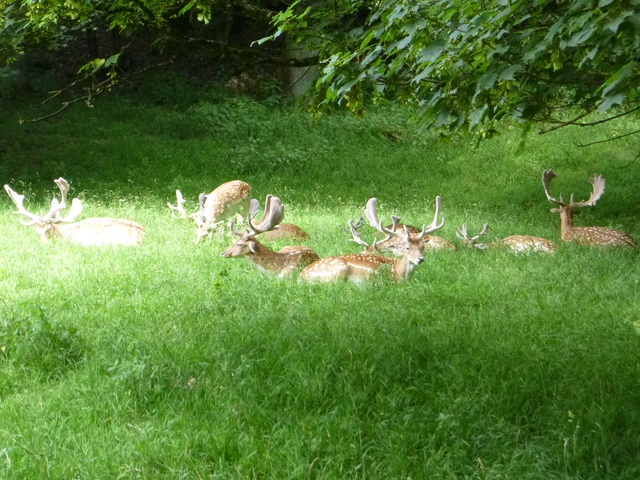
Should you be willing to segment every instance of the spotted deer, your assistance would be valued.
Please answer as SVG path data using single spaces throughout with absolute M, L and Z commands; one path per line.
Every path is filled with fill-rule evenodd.
M 377 214 L 377 198 L 371 198 L 368 202 L 365 212 L 370 224 L 387 236 L 380 242 L 373 241 L 381 244 L 392 238 L 400 238 L 396 251 L 401 252 L 401 258 L 394 258 L 368 253 L 352 254 L 323 258 L 307 266 L 300 274 L 300 279 L 306 281 L 314 281 L 329 282 L 341 279 L 346 279 L 357 282 L 366 280 L 378 274 L 382 266 L 390 264 L 392 278 L 399 281 L 408 279 L 416 267 L 424 261 L 423 253 L 424 247 L 423 239 L 426 235 L 443 227 L 444 219 L 438 225 L 438 219 L 441 202 L 440 197 L 436 197 L 436 210 L 433 222 L 429 226 L 425 225 L 418 235 L 412 236 L 406 227 L 397 232 L 399 217 L 393 217 L 393 221 L 396 228 L 389 229 L 384 227 Z M 370 246 L 366 242 L 362 241 L 357 230 L 353 229 L 355 241 L 366 247 Z M 354 222 L 350 222 L 351 227 Z
M 524 235 L 514 235 L 489 243 L 478 243 L 478 240 L 487 233 L 489 228 L 488 224 L 484 224 L 482 231 L 476 235 L 472 237 L 468 235 L 466 224 L 463 224 L 457 231 L 457 236 L 469 245 L 479 249 L 487 249 L 497 247 L 507 247 L 512 251 L 516 253 L 527 253 L 538 252 L 549 253 L 554 252 L 557 247 L 555 243 L 547 239 L 539 237 Z
M 592 186 L 592 193 L 586 201 L 574 202 L 573 194 L 570 195 L 569 203 L 565 203 L 561 194 L 558 200 L 549 193 L 551 181 L 558 176 L 550 169 L 542 172 L 542 182 L 547 199 L 558 207 L 551 209 L 551 212 L 560 214 L 561 222 L 561 237 L 563 241 L 573 241 L 585 245 L 597 245 L 611 247 L 627 246 L 632 247 L 636 245 L 635 239 L 623 231 L 598 226 L 586 227 L 573 227 L 573 215 L 579 213 L 581 207 L 594 206 L 605 191 L 605 180 L 599 173 L 589 179 Z
M 224 226 L 225 221 L 238 214 L 245 216 L 249 215 L 251 208 L 251 186 L 246 183 L 239 180 L 234 180 L 223 184 L 218 187 L 208 195 L 203 193 L 199 195 L 200 210 L 193 216 L 198 227 L 196 243 L 200 243 L 204 238 L 208 236 L 216 229 Z
M 75 222 L 83 207 L 81 202 L 77 197 L 72 200 L 70 209 L 66 216 L 62 216 L 61 212 L 67 208 L 68 182 L 62 178 L 57 178 L 55 182 L 61 193 L 61 201 L 53 198 L 49 212 L 44 215 L 39 215 L 29 212 L 23 205 L 25 197 L 12 190 L 8 184 L 4 186 L 9 196 L 18 209 L 15 213 L 25 216 L 30 220 L 20 222 L 26 225 L 34 225 L 44 241 L 50 238 L 59 238 L 75 244 L 86 246 L 127 245 L 139 245 L 146 230 L 141 225 L 130 220 L 117 218 L 90 218 Z
M 245 257 L 254 264 L 261 269 L 278 273 L 280 277 L 287 276 L 300 267 L 305 266 L 319 259 L 317 253 L 307 246 L 287 246 L 276 252 L 260 243 L 255 236 L 263 235 L 278 226 L 284 217 L 284 208 L 279 198 L 268 195 L 265 202 L 265 211 L 262 221 L 255 226 L 252 221 L 252 215 L 247 215 L 247 230 L 243 232 L 236 230 L 232 221 L 230 227 L 231 231 L 240 238 L 230 247 L 221 253 L 224 258 Z

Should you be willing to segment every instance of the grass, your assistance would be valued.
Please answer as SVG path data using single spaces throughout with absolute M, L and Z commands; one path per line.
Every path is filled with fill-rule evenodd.
M 361 119 L 334 115 L 313 119 L 291 109 L 239 99 L 210 99 L 185 109 L 115 97 L 91 110 L 75 110 L 46 122 L 18 126 L 9 115 L 2 118 L 0 177 L 26 196 L 31 210 L 45 210 L 57 176 L 64 176 L 85 204 L 85 216 L 117 215 L 139 221 L 148 231 L 139 248 L 84 248 L 57 242 L 41 243 L 34 231 L 19 224 L 8 197 L 0 199 L 0 478 L 401 478 L 636 479 L 640 474 L 640 413 L 639 263 L 637 250 L 613 251 L 562 244 L 556 255 L 515 256 L 500 250 L 431 253 L 409 282 L 397 284 L 383 278 L 372 284 L 308 285 L 262 273 L 241 259 L 224 259 L 219 255 L 228 242 L 218 239 L 196 247 L 194 224 L 171 217 L 165 205 L 180 187 L 194 210 L 197 194 L 237 177 L 249 182 L 261 200 L 268 192 L 282 197 L 288 217 L 313 235 L 309 244 L 322 256 L 358 251 L 342 230 L 349 218 L 358 218 L 368 197 L 378 196 L 381 215 L 399 214 L 411 224 L 431 221 L 435 195 L 442 195 L 446 222 L 441 236 L 454 240 L 455 227 L 466 221 L 472 231 L 490 222 L 492 239 L 523 232 L 559 241 L 559 219 L 551 213 L 540 183 L 541 169 L 552 168 L 559 174 L 554 191 L 587 197 L 589 175 L 602 172 L 609 185 L 599 204 L 576 219 L 581 224 L 622 228 L 639 239 L 636 143 L 632 138 L 581 149 L 574 145 L 637 128 L 637 120 L 626 120 L 585 131 L 566 130 L 530 138 L 525 154 L 515 155 L 520 133 L 516 128 L 474 149 L 475 140 L 460 134 L 448 144 L 404 121 L 405 113 L 394 109 L 375 111 Z

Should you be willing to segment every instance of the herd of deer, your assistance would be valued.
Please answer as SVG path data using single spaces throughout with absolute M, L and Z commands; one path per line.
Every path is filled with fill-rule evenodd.
M 235 180 L 221 185 L 208 195 L 200 194 L 200 210 L 191 216 L 197 225 L 197 244 L 229 221 L 229 230 L 239 239 L 222 253 L 224 258 L 245 257 L 260 268 L 285 276 L 301 268 L 300 279 L 307 281 L 333 281 L 339 279 L 361 281 L 376 275 L 384 265 L 389 265 L 392 277 L 397 280 L 405 280 L 424 259 L 424 249 L 457 249 L 454 244 L 441 237 L 430 235 L 444 226 L 444 218 L 439 222 L 441 197 L 435 198 L 435 213 L 432 223 L 420 229 L 400 223 L 400 217 L 392 216 L 392 223 L 384 227 L 377 213 L 377 198 L 371 198 L 366 204 L 365 215 L 371 227 L 385 236 L 368 244 L 361 237 L 361 230 L 365 223 L 362 217 L 358 222 L 348 221 L 351 240 L 365 248 L 362 253 L 333 256 L 321 259 L 313 249 L 305 246 L 287 246 L 276 252 L 258 241 L 283 238 L 308 239 L 309 235 L 296 225 L 284 223 L 284 207 L 279 198 L 267 194 L 264 214 L 260 223 L 253 223 L 260 208 L 259 202 L 251 197 L 251 187 L 243 181 Z M 66 209 L 69 184 L 62 177 L 54 181 L 61 192 L 61 201 L 53 198 L 49 212 L 42 216 L 31 213 L 24 206 L 24 197 L 5 185 L 5 189 L 18 209 L 15 213 L 29 218 L 22 224 L 35 226 L 43 239 L 56 237 L 85 246 L 108 245 L 140 245 L 145 231 L 141 224 L 125 219 L 113 218 L 91 218 L 75 222 L 82 210 L 82 202 L 74 197 L 68 212 L 64 217 L 61 212 Z M 558 200 L 549 193 L 551 181 L 557 176 L 552 170 L 545 170 L 542 175 L 543 188 L 549 201 L 557 206 L 550 211 L 561 214 L 561 240 L 577 242 L 584 245 L 621 246 L 635 247 L 635 240 L 623 231 L 600 227 L 573 227 L 573 216 L 582 207 L 595 205 L 605 191 L 605 180 L 600 174 L 591 177 L 592 193 L 588 200 L 574 203 L 573 193 L 566 204 L 561 195 Z M 486 223 L 481 232 L 470 237 L 465 224 L 457 230 L 457 236 L 468 245 L 482 249 L 498 246 L 508 247 L 515 252 L 553 252 L 556 248 L 554 242 L 543 238 L 520 235 L 512 236 L 487 244 L 477 242 L 489 230 Z M 168 204 L 170 209 L 178 212 L 182 218 L 187 218 L 182 193 L 176 190 L 177 205 Z M 247 222 L 244 230 L 236 229 L 236 215 Z M 384 256 L 387 251 L 395 257 Z

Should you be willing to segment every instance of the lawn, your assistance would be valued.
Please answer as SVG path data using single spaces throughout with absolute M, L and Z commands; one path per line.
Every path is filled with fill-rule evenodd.
M 373 110 L 360 119 L 337 113 L 314 117 L 279 103 L 210 97 L 177 105 L 121 95 L 101 98 L 94 109 L 75 108 L 44 122 L 18 125 L 17 117 L 34 118 L 33 103 L 5 105 L 0 132 L 0 179 L 24 195 L 27 208 L 45 212 L 56 189 L 52 179 L 62 176 L 71 183 L 71 196 L 84 200 L 84 217 L 109 216 L 133 219 L 147 228 L 143 244 L 137 247 L 81 247 L 58 241 L 41 242 L 34 229 L 20 224 L 8 195 L 0 198 L 0 478 L 39 478 L 391 478 L 640 479 L 640 263 L 637 249 L 610 250 L 561 243 L 559 215 L 551 213 L 540 178 L 543 168 L 555 169 L 554 192 L 582 200 L 590 194 L 589 176 L 602 173 L 608 188 L 599 203 L 576 218 L 576 224 L 620 228 L 640 240 L 638 139 L 629 137 L 584 148 L 578 145 L 638 130 L 639 120 L 628 118 L 586 129 L 563 129 L 544 135 L 530 134 L 523 152 L 519 152 L 520 127 L 504 125 L 498 138 L 482 142 L 462 133 L 445 140 L 409 121 L 406 110 L 390 107 Z M 445 225 L 438 234 L 460 245 L 457 251 L 429 252 L 410 280 L 398 284 L 383 276 L 370 283 L 307 284 L 261 272 L 243 259 L 225 259 L 220 254 L 232 241 L 218 237 L 197 246 L 195 223 L 172 216 L 166 205 L 181 188 L 190 212 L 197 210 L 197 196 L 233 178 L 247 181 L 263 204 L 266 194 L 278 195 L 286 206 L 285 221 L 298 224 L 312 236 L 306 243 L 323 256 L 360 251 L 344 230 L 348 220 L 359 218 L 369 197 L 378 197 L 380 215 L 388 220 L 393 213 L 414 226 L 432 222 L 435 195 L 441 195 Z M 472 232 L 490 223 L 489 241 L 520 233 L 545 237 L 560 244 L 555 254 L 516 255 L 501 249 L 479 251 L 458 243 L 454 230 L 464 222 Z

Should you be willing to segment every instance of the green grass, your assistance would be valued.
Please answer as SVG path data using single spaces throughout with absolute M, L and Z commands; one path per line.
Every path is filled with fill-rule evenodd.
M 576 219 L 580 224 L 619 227 L 640 239 L 637 142 L 630 138 L 581 150 L 576 144 L 637 128 L 636 120 L 530 138 L 525 154 L 515 155 L 520 133 L 516 128 L 474 149 L 475 140 L 460 134 L 447 144 L 403 121 L 405 113 L 390 108 L 360 119 L 335 115 L 312 119 L 294 110 L 237 99 L 176 108 L 113 97 L 90 110 L 74 110 L 47 122 L 18 126 L 9 115 L 3 117 L 0 138 L 0 179 L 26 195 L 30 209 L 44 210 L 54 189 L 53 178 L 64 176 L 85 204 L 85 216 L 126 216 L 146 226 L 145 244 L 137 248 L 85 248 L 54 241 L 43 244 L 32 229 L 20 225 L 8 197 L 0 197 L 0 478 L 394 478 L 635 479 L 640 477 L 640 321 L 638 252 L 562 245 L 554 255 L 515 256 L 501 250 L 429 253 L 410 281 L 397 284 L 383 278 L 373 284 L 308 285 L 262 273 L 242 259 L 224 259 L 219 254 L 229 242 L 218 239 L 195 246 L 195 225 L 172 217 L 165 206 L 179 187 L 195 211 L 197 194 L 237 177 L 249 182 L 260 200 L 269 192 L 281 197 L 287 208 L 286 220 L 299 224 L 313 236 L 307 243 L 324 256 L 359 250 L 342 230 L 349 218 L 358 218 L 368 197 L 378 196 L 380 213 L 387 219 L 393 212 L 412 225 L 431 221 L 435 195 L 442 195 L 446 225 L 440 234 L 453 241 L 456 227 L 466 221 L 472 231 L 490 222 L 492 239 L 522 232 L 559 241 L 559 219 L 551 213 L 539 179 L 543 168 L 554 168 L 559 175 L 553 192 L 588 197 L 590 174 L 603 173 L 609 187 L 598 205 Z

